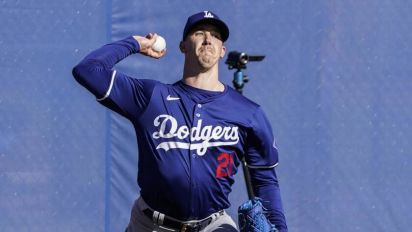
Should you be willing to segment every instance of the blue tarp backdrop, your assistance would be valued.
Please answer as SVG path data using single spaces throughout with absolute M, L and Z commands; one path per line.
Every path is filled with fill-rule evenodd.
M 341 1 L 336 0 L 296 1 L 269 0 L 259 1 L 233 0 L 222 1 L 114 0 L 99 1 L 77 0 L 66 1 L 2 0 L 0 4 L 0 128 L 0 231 L 123 231 L 128 222 L 131 206 L 139 191 L 136 181 L 137 155 L 136 138 L 130 123 L 97 103 L 92 95 L 75 82 L 71 75 L 71 69 L 89 52 L 109 42 L 135 34 L 144 35 L 150 32 L 161 34 L 168 42 L 167 56 L 158 61 L 136 54 L 117 64 L 116 69 L 138 78 L 153 78 L 170 84 L 181 78 L 183 57 L 178 48 L 185 21 L 190 14 L 207 9 L 216 13 L 228 23 L 232 33 L 226 45 L 228 49 L 266 55 L 265 61 L 248 64 L 246 72 L 252 80 L 245 87 L 244 94 L 262 106 L 271 121 L 280 151 L 280 164 L 277 168 L 288 223 L 290 231 L 386 231 L 410 231 L 412 200 L 412 168 L 412 76 L 412 3 L 408 0 L 391 1 L 387 0 Z M 236 218 L 236 207 L 247 198 L 240 172 L 231 197 L 233 205 L 229 212 Z M 220 75 L 222 81 L 230 84 L 233 74 L 222 61 Z

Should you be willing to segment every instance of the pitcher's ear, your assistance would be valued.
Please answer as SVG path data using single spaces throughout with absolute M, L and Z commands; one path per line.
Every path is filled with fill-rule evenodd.
M 226 51 L 226 47 L 224 46 L 222 46 L 220 56 L 222 59 L 225 55 Z
M 180 51 L 183 53 L 185 53 L 185 47 L 183 41 L 181 41 L 179 45 Z

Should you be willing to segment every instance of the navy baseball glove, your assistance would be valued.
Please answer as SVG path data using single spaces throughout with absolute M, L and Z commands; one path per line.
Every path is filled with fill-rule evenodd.
M 251 200 L 246 201 L 246 202 L 239 206 L 238 211 L 238 221 L 240 229 L 240 232 L 277 232 L 275 225 L 271 224 L 269 220 L 265 217 L 265 209 L 262 204 L 262 200 L 256 197 Z

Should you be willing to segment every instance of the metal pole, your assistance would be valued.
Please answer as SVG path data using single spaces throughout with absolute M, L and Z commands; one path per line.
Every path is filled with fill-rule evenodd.
M 246 186 L 249 199 L 253 199 L 254 198 L 254 194 L 252 184 L 250 173 L 249 168 L 248 170 L 247 164 L 245 158 L 245 156 L 243 156 L 241 160 L 242 168 L 244 176 Z M 241 94 L 245 83 L 247 82 L 243 73 L 239 68 L 234 74 L 233 84 L 236 90 Z

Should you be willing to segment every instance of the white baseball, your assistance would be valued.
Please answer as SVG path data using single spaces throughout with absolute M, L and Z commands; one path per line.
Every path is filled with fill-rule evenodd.
M 152 49 L 155 51 L 159 52 L 165 49 L 166 47 L 166 43 L 165 39 L 161 36 L 158 35 L 155 42 L 152 46 Z

